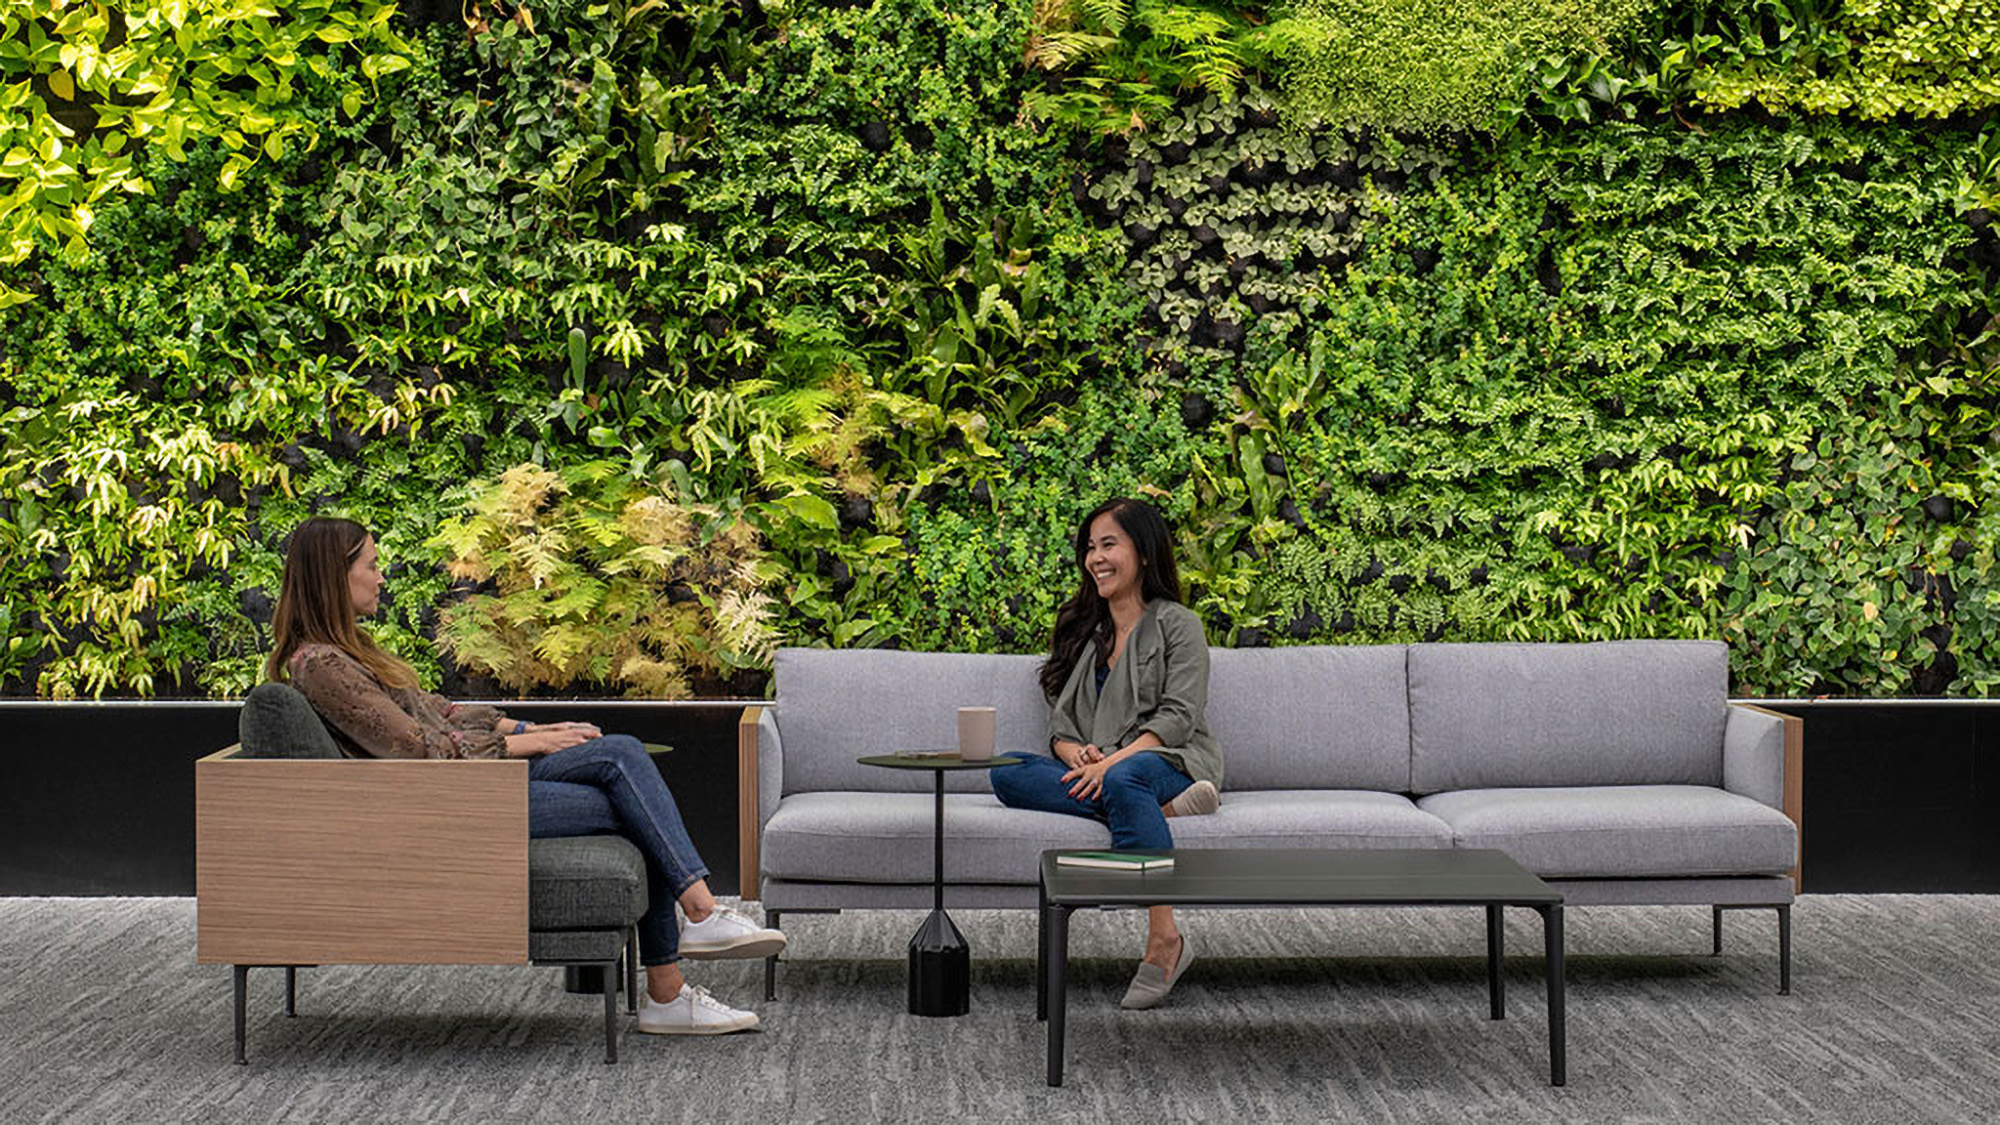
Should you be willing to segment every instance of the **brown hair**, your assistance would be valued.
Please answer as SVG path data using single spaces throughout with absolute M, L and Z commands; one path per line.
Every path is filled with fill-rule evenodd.
M 281 586 L 273 617 L 274 648 L 265 665 L 266 679 L 281 681 L 287 678 L 286 664 L 302 645 L 314 643 L 332 645 L 357 661 L 387 687 L 417 687 L 417 674 L 410 665 L 381 647 L 357 625 L 357 611 L 349 588 L 348 573 L 370 535 L 360 523 L 335 517 L 312 517 L 297 527 L 290 538 Z

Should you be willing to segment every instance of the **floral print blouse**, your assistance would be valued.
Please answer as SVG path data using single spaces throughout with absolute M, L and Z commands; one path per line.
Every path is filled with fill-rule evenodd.
M 504 758 L 506 737 L 496 728 L 506 715 L 492 706 L 457 704 L 438 695 L 411 688 L 388 688 L 360 663 L 334 645 L 305 644 L 286 662 L 292 685 L 304 695 L 327 726 L 336 743 L 348 757 L 403 758 Z

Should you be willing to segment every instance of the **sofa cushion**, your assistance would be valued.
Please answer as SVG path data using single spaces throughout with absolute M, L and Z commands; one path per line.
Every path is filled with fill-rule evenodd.
M 759 850 L 764 875 L 791 880 L 878 883 L 932 883 L 935 799 L 930 793 L 819 792 L 788 795 L 765 826 Z M 1101 848 L 1108 846 L 1108 828 L 1093 820 L 1051 813 L 1007 808 L 989 794 L 950 794 L 945 801 L 945 873 L 948 883 L 1035 883 L 1040 851 L 1054 847 Z
M 639 850 L 621 836 L 600 835 L 529 840 L 529 927 L 531 931 L 555 930 L 622 929 L 633 924 L 647 909 L 648 899 L 645 864 Z
M 1497 787 L 1679 784 L 1713 786 L 1721 784 L 1723 731 L 1726 721 L 1728 673 L 1726 646 L 1713 641 L 1622 641 L 1579 644 L 1418 644 L 1408 649 L 1412 792 L 1421 794 Z
M 1169 820 L 1176 845 L 1189 847 L 1410 848 L 1449 848 L 1453 842 L 1449 825 L 1416 807 L 1407 797 L 1394 793 L 1341 789 L 1233 791 L 1225 792 L 1221 808 L 1214 814 Z
M 764 875 L 787 880 L 926 884 L 933 880 L 934 799 L 923 794 L 833 793 L 788 796 L 765 827 L 760 850 Z M 1230 791 L 1217 814 L 1169 821 L 1177 845 L 1193 847 L 1267 847 L 1441 848 L 1451 846 L 1450 827 L 1398 795 L 1363 791 Z M 946 802 L 945 872 L 948 883 L 1034 884 L 1040 852 L 1050 848 L 1107 848 L 1110 829 L 1098 821 L 1052 813 L 1008 808 L 989 795 L 948 795 Z
M 239 714 L 239 758 L 343 758 L 342 754 L 311 705 L 302 694 L 288 684 L 269 682 L 255 686 L 246 696 Z
M 1570 788 L 1505 788 L 1438 793 L 1420 799 L 1417 806 L 1449 823 L 1457 847 L 1499 849 L 1539 876 L 1551 878 L 1613 878 L 1783 874 L 1797 862 L 1798 832 L 1785 815 L 1752 799 L 1706 786 L 1661 785 Z
M 1269 649 L 1211 649 L 1210 687 L 1205 718 L 1225 757 L 1229 790 L 1372 789 L 1400 794 L 1409 788 L 1409 734 L 1404 645 L 1306 646 Z
M 906 750 L 955 750 L 959 706 L 996 707 L 996 753 L 1047 752 L 1048 705 L 1036 679 L 1041 657 L 1031 656 L 785 648 L 776 652 L 774 714 L 785 754 L 781 778 L 785 794 L 831 791 L 932 792 L 936 777 L 931 771 L 890 769 L 860 765 L 857 758 Z M 947 790 L 958 792 L 991 792 L 983 771 L 947 772 Z

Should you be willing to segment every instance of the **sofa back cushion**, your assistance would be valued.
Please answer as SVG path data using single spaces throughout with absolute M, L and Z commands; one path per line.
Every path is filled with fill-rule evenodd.
M 776 653 L 774 714 L 783 747 L 783 794 L 837 790 L 890 791 L 931 791 L 935 775 L 928 770 L 898 770 L 858 764 L 858 757 L 908 750 L 956 750 L 959 706 L 996 707 L 996 753 L 1048 753 L 1048 706 L 1036 679 L 1041 656 L 783 648 Z M 990 791 L 984 771 L 947 771 L 946 789 L 959 792 Z
M 1411 783 L 1404 645 L 1312 646 L 1265 649 L 1211 649 L 1211 678 L 1205 718 L 1225 757 L 1225 789 L 1359 789 L 1404 793 Z
M 1720 785 L 1728 682 L 1727 649 L 1721 642 L 1641 640 L 1568 644 L 1417 644 L 1408 653 L 1412 791 L 1420 794 L 1476 788 L 1658 784 Z
M 239 716 L 239 758 L 342 758 L 342 754 L 316 712 L 302 694 L 288 684 L 269 682 L 254 687 L 245 697 Z

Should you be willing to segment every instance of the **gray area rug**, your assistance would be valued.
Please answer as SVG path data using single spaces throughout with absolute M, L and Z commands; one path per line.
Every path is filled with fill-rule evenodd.
M 252 972 L 249 1066 L 232 1064 L 229 969 L 195 964 L 195 905 L 188 899 L 0 899 L 0 1121 L 1093 1121 L 1116 1119 L 1327 1121 L 1994 1121 L 2000 1101 L 2000 896 L 1807 896 L 1795 908 L 1794 995 L 1778 997 L 1774 915 L 1731 913 L 1725 955 L 1708 957 L 1708 913 L 1702 908 L 1585 908 L 1569 910 L 1569 1087 L 1548 1087 L 1539 921 L 1530 911 L 1509 912 L 1509 1019 L 1486 1019 L 1482 914 L 1475 910 L 1228 911 L 1182 915 L 1199 957 L 1165 1008 L 1129 1013 L 1116 1008 L 1140 946 L 1140 914 L 1082 912 L 1074 922 L 1067 1086 L 1044 1086 L 1044 1026 L 1034 1019 L 1032 914 L 967 910 L 953 914 L 974 949 L 973 1013 L 960 1019 L 928 1019 L 905 1014 L 905 943 L 923 915 L 893 911 L 785 918 L 792 945 L 774 1004 L 762 1002 L 762 962 L 692 964 L 690 978 L 764 1018 L 762 1031 L 715 1038 L 645 1037 L 626 1022 L 617 1066 L 602 1063 L 601 1000 L 565 993 L 558 969 L 474 967 L 332 967 L 301 972 L 299 1018 L 284 1017 L 281 971 Z

